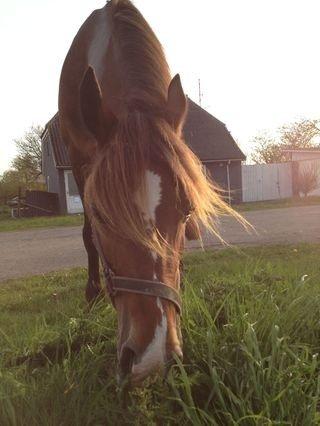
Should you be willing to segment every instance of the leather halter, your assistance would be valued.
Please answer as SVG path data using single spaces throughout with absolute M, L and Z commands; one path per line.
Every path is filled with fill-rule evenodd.
M 131 293 L 154 297 L 159 297 L 167 300 L 173 303 L 179 315 L 181 315 L 181 298 L 177 290 L 159 281 L 138 279 L 120 276 L 116 276 L 113 271 L 103 253 L 99 238 L 92 225 L 93 238 L 94 244 L 101 260 L 105 280 L 108 294 L 114 306 L 115 306 L 115 298 L 117 294 L 122 292 Z

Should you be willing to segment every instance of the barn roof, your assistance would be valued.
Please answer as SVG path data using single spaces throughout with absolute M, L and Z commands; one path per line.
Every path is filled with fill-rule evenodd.
M 54 117 L 48 122 L 45 128 L 42 138 L 43 142 L 47 143 L 48 139 L 46 134 L 49 134 L 52 147 L 54 155 L 55 163 L 57 168 L 71 168 L 71 164 L 67 148 L 62 139 L 60 131 L 59 116 L 57 112 Z
M 189 109 L 185 125 L 183 130 L 186 142 L 193 151 L 203 162 L 208 161 L 245 160 L 245 156 L 240 149 L 224 124 L 195 103 L 189 99 Z M 71 168 L 71 165 L 67 149 L 61 138 L 59 123 L 59 117 L 58 113 L 47 123 L 45 130 L 44 135 L 49 132 L 57 168 Z M 43 138 L 44 141 L 48 138 Z
M 306 153 L 304 152 L 310 153 L 314 152 L 315 153 L 320 153 L 320 146 L 316 146 L 314 147 L 295 148 L 287 147 L 283 149 L 282 148 L 282 152 L 287 153 L 291 153 L 295 152 L 302 153 Z
M 245 156 L 238 146 L 226 127 L 226 125 L 210 114 L 194 102 L 189 99 L 189 109 L 188 114 L 184 128 L 184 134 L 187 144 L 202 161 L 229 160 L 246 160 Z

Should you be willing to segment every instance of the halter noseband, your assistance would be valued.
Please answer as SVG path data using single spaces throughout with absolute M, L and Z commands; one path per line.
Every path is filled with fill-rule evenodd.
M 113 271 L 103 253 L 99 238 L 92 225 L 93 238 L 94 244 L 102 263 L 104 276 L 108 294 L 114 306 L 115 306 L 115 298 L 117 294 L 122 292 L 131 293 L 154 297 L 159 297 L 167 300 L 173 303 L 179 315 L 181 315 L 181 299 L 179 293 L 173 288 L 159 281 L 138 279 L 120 276 L 116 276 Z

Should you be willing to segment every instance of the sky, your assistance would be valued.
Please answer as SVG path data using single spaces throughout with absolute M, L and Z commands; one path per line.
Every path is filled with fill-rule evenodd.
M 300 118 L 320 118 L 320 57 L 319 53 L 320 29 L 318 19 L 320 15 L 320 1 L 315 0 L 136 0 L 134 2 L 154 29 L 164 48 L 173 74 L 180 73 L 186 94 L 194 100 L 199 101 L 198 79 L 201 79 L 202 95 L 202 106 L 219 119 L 224 122 L 244 152 L 248 155 L 253 148 L 251 139 L 262 130 L 274 131 L 277 127 Z M 57 110 L 58 85 L 62 64 L 70 45 L 80 26 L 93 10 L 104 6 L 106 0 L 0 0 L 0 45 L 2 57 L 0 69 L 0 173 L 9 167 L 15 152 L 13 140 L 20 137 L 34 124 L 44 125 Z

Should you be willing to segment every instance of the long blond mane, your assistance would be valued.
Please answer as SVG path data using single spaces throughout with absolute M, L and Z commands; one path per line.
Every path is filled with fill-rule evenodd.
M 171 79 L 168 66 L 161 45 L 152 30 L 138 11 L 129 0 L 113 0 L 110 5 L 112 9 L 114 25 L 112 38 L 120 63 L 126 69 L 126 102 L 111 140 L 100 150 L 93 163 L 85 187 L 85 202 L 91 212 L 91 218 L 98 232 L 111 231 L 120 238 L 131 241 L 164 256 L 167 251 L 167 243 L 156 229 L 151 231 L 146 226 L 143 216 L 136 203 L 134 194 L 143 188 L 146 170 L 155 159 L 173 175 L 177 187 L 183 188 L 184 192 L 193 208 L 193 219 L 199 226 L 203 226 L 220 238 L 216 225 L 218 216 L 228 214 L 243 222 L 244 220 L 219 196 L 213 183 L 205 174 L 201 163 L 185 143 L 182 138 L 168 123 L 165 116 L 168 88 Z

